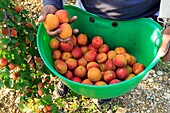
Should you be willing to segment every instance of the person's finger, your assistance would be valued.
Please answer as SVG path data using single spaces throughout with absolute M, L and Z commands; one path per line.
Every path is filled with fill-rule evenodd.
M 40 15 L 38 19 L 38 21 L 39 23 L 44 21 L 46 16 L 42 15 Z
M 58 36 L 55 37 L 61 42 L 67 42 L 72 38 L 63 39 Z
M 164 56 L 160 59 L 164 62 L 169 61 L 170 59 L 170 49 L 169 49 L 165 56 Z
M 79 30 L 78 29 L 74 29 L 73 32 L 73 34 L 75 34 L 79 32 Z
M 165 55 L 167 52 L 169 48 L 170 41 L 170 37 L 168 35 L 164 34 L 162 39 L 162 43 L 158 51 L 159 56 L 161 57 L 165 56 Z
M 75 20 L 76 22 L 77 16 L 73 16 L 69 21 L 68 23 L 70 24 L 74 22 Z
M 61 29 L 57 29 L 53 31 L 46 30 L 48 35 L 51 36 L 55 36 L 61 33 Z
M 57 10 L 58 9 L 51 5 L 47 5 L 43 7 L 40 15 L 38 19 L 38 21 L 39 23 L 44 21 L 46 17 L 47 14 L 51 13 L 52 14 L 56 12 Z

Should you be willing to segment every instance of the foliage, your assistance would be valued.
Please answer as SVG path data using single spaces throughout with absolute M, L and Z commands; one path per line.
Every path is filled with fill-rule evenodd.
M 40 57 L 37 49 L 36 40 L 36 36 L 38 25 L 35 24 L 35 20 L 32 19 L 28 17 L 29 11 L 28 11 L 19 5 L 17 1 L 4 0 L 0 0 L 0 28 L 2 33 L 0 33 L 0 58 L 4 58 L 7 59 L 7 64 L 3 66 L 4 65 L 0 65 L 0 87 L 6 87 L 11 88 L 16 90 L 20 90 L 20 96 L 21 94 L 19 108 L 25 111 L 29 108 L 33 110 L 35 110 L 38 106 L 42 106 L 51 105 L 51 107 L 55 108 L 57 107 L 51 104 L 53 104 L 52 100 L 51 93 L 54 89 L 54 83 L 50 82 L 49 83 L 51 74 L 49 70 L 47 68 L 43 63 Z M 42 90 L 44 94 L 41 96 L 37 93 L 39 89 L 43 89 Z M 42 88 L 38 88 L 38 83 L 43 83 L 43 84 Z M 4 34 L 4 29 L 7 29 L 7 34 Z M 58 111 L 56 109 L 52 109 L 53 113 Z M 26 101 L 28 104 L 29 102 L 29 106 L 25 106 Z M 12 30 L 15 30 L 15 33 L 13 34 Z M 18 10 L 15 8 L 19 6 Z

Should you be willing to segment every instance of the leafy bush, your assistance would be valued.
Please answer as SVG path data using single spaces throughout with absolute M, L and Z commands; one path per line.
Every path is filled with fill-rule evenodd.
M 54 82 L 51 82 L 51 78 L 52 74 L 50 72 L 44 64 L 41 59 L 38 52 L 36 42 L 36 35 L 38 27 L 39 26 L 35 24 L 35 20 L 31 18 L 28 16 L 30 12 L 23 7 L 16 1 L 5 0 L 1 0 L 0 3 L 0 27 L 1 31 L 0 36 L 0 87 L 6 87 L 11 88 L 16 90 L 20 90 L 20 95 L 21 95 L 19 107 L 24 111 L 28 110 L 28 108 L 34 110 L 34 111 L 39 107 L 46 109 L 45 108 L 44 106 L 50 105 L 50 108 L 51 106 L 53 112 L 56 112 L 56 105 L 53 103 L 51 94 L 54 90 Z M 26 108 L 26 103 L 29 103 Z

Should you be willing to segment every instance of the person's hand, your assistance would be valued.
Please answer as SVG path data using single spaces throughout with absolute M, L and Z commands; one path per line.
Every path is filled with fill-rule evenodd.
M 170 45 L 170 26 L 168 26 L 164 31 L 162 41 L 162 43 L 158 51 L 159 56 L 163 58 L 160 59 L 164 62 L 169 61 L 170 59 L 170 47 L 169 49 Z
M 47 14 L 54 14 L 58 9 L 52 5 L 45 5 L 42 9 L 40 16 L 39 15 L 38 21 L 39 23 L 44 21 L 46 17 Z M 48 35 L 51 36 L 56 36 L 57 39 L 62 42 L 66 42 L 70 40 L 70 38 L 65 39 L 65 40 L 60 38 L 59 36 L 58 38 L 58 34 L 61 33 L 61 29 L 57 29 L 53 31 L 46 30 Z M 77 16 L 73 16 L 69 21 L 68 23 L 70 24 L 74 22 L 75 20 L 76 22 Z M 73 31 L 73 35 L 74 34 L 78 32 L 78 29 L 74 29 Z

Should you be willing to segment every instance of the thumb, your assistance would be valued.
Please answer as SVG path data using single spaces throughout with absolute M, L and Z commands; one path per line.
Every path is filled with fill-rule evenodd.
M 45 16 L 41 15 L 40 15 L 38 19 L 38 21 L 39 23 L 44 21 L 45 20 Z
M 45 12 L 41 12 L 40 17 L 39 15 L 38 21 L 39 23 L 44 21 L 46 17 L 47 13 L 46 10 Z
M 167 52 L 169 48 L 169 45 L 170 41 L 166 35 L 163 35 L 162 42 L 162 43 L 158 51 L 158 55 L 161 57 L 165 56 L 165 55 Z

